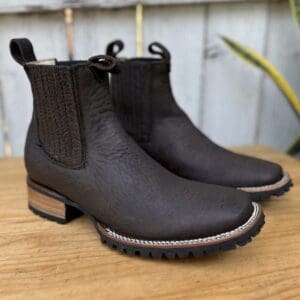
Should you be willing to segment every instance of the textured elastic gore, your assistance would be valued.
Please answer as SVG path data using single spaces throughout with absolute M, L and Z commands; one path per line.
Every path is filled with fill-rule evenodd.
M 151 67 L 149 64 L 141 63 L 131 64 L 126 62 L 121 70 L 120 74 L 114 77 L 112 90 L 114 101 L 115 110 L 125 129 L 139 142 L 148 142 L 150 134 L 151 122 L 151 102 L 149 98 L 151 90 L 151 81 L 149 80 L 151 73 Z
M 37 119 L 38 135 L 39 142 L 46 153 L 50 158 L 66 166 L 77 168 L 83 163 L 83 150 L 79 118 L 80 115 L 78 106 L 77 93 L 75 81 L 75 72 L 68 68 L 63 68 L 56 66 L 47 66 L 40 64 L 27 64 L 28 75 L 31 82 L 34 99 L 35 114 Z

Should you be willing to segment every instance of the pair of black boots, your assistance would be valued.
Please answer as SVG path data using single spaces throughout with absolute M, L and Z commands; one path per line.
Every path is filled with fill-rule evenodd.
M 107 55 L 95 56 L 86 61 L 37 60 L 29 39 L 13 39 L 10 44 L 11 54 L 16 61 L 23 66 L 31 83 L 34 102 L 33 115 L 26 140 L 25 161 L 28 176 L 29 208 L 39 215 L 61 223 L 66 223 L 83 214 L 88 215 L 94 223 L 103 243 L 124 253 L 161 258 L 199 256 L 205 253 L 213 254 L 221 250 L 229 250 L 249 242 L 259 231 L 264 223 L 264 216 L 260 205 L 252 201 L 284 193 L 292 185 L 289 177 L 277 164 L 232 153 L 214 144 L 197 129 L 177 105 L 172 95 L 169 79 L 170 65 L 170 55 L 167 49 L 158 43 L 152 43 L 148 50 L 153 54 L 160 55 L 160 58 L 116 59 L 117 54 L 124 48 L 121 41 L 112 42 L 107 48 Z M 112 74 L 110 84 L 108 74 Z

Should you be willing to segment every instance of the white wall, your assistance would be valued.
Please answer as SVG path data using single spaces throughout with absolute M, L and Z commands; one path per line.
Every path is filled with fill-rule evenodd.
M 299 122 L 273 83 L 258 70 L 242 62 L 232 55 L 220 41 L 219 34 L 227 35 L 265 54 L 284 74 L 300 96 L 300 30 L 292 23 L 287 2 L 253 1 L 237 2 L 144 7 L 144 50 L 146 55 L 148 43 L 156 39 L 164 44 L 172 51 L 172 81 L 175 95 L 178 101 L 191 117 L 194 123 L 213 139 L 223 145 L 262 143 L 284 150 L 287 146 L 300 132 Z M 62 11 L 19 14 L 9 13 L 0 6 L 0 71 L 0 98 L 3 102 L 4 111 L 9 127 L 9 136 L 14 155 L 22 155 L 25 136 L 32 108 L 30 88 L 22 68 L 13 61 L 8 52 L 8 43 L 11 38 L 26 36 L 32 40 L 38 58 L 55 57 L 66 60 L 67 54 L 66 35 Z M 74 45 L 76 58 L 85 58 L 103 52 L 106 44 L 113 39 L 122 38 L 126 44 L 124 55 L 133 56 L 135 51 L 135 7 L 117 9 L 88 8 L 76 10 L 74 14 Z M 0 156 L 3 148 L 2 137 L 0 131 Z M 28 9 L 18 7 L 21 12 Z

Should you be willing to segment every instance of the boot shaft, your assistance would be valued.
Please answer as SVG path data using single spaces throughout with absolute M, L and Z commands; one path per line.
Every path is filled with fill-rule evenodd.
M 38 61 L 35 56 L 32 45 L 28 39 L 17 39 L 11 41 L 11 52 L 15 60 L 23 66 L 31 84 L 33 99 L 33 115 L 29 132 L 35 130 L 35 136 L 37 144 L 42 148 L 48 157 L 54 162 L 66 167 L 77 169 L 83 167 L 85 162 L 86 150 L 86 131 L 93 131 L 92 126 L 92 122 L 87 123 L 82 120 L 86 119 L 90 119 L 91 109 L 97 111 L 100 117 L 102 111 L 112 110 L 112 104 L 109 98 L 108 91 L 108 77 L 107 72 L 104 72 L 92 66 L 94 58 L 88 61 L 59 62 L 55 60 L 44 60 Z
M 182 112 L 175 102 L 172 92 L 170 81 L 170 61 L 171 57 L 169 52 L 165 47 L 156 42 L 149 45 L 149 53 L 161 55 L 161 59 L 153 58 L 145 58 L 123 59 L 119 59 L 119 65 L 120 73 L 112 75 L 111 82 L 111 92 L 113 100 L 114 108 L 122 124 L 126 130 L 134 139 L 140 143 L 147 143 L 151 134 L 151 129 L 156 119 L 181 114 Z M 122 41 L 115 41 L 107 46 L 107 54 L 111 55 L 115 57 L 123 47 Z M 115 46 L 119 46 L 118 51 L 113 52 Z M 156 51 L 157 47 L 160 51 Z
M 78 89 L 78 82 L 76 78 L 78 70 L 71 67 L 63 67 L 55 65 L 51 66 L 37 65 L 30 63 L 25 66 L 25 69 L 31 84 L 34 102 L 34 115 L 37 127 L 37 136 L 39 144 L 48 155 L 50 157 L 56 161 L 70 167 L 80 167 L 83 162 L 84 150 L 84 146 L 81 117 L 80 104 Z

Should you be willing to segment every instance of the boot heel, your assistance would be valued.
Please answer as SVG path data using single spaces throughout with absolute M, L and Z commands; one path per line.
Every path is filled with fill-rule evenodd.
M 65 224 L 82 215 L 82 212 L 75 208 L 63 202 L 65 198 L 56 193 L 49 190 L 43 187 L 38 190 L 30 185 L 28 183 L 28 204 L 29 208 L 36 214 L 49 220 L 54 221 L 61 224 Z M 38 185 L 34 183 L 34 187 Z

